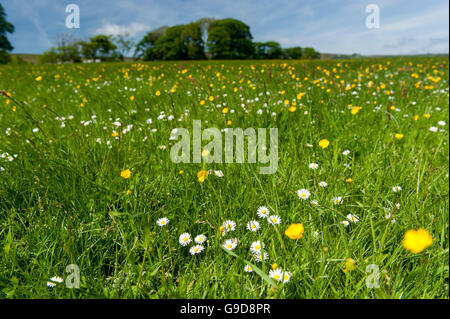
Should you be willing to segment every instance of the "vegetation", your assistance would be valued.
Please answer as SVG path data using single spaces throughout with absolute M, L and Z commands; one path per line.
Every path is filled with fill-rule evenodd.
M 448 177 L 449 57 L 317 60 L 200 61 L 38 65 L 8 65 L 0 67 L 0 298 L 413 298 L 449 298 L 449 198 Z M 272 175 L 259 175 L 259 163 L 207 163 L 210 154 L 204 151 L 201 164 L 173 163 L 170 156 L 175 128 L 192 129 L 193 120 L 201 120 L 202 128 L 215 127 L 224 132 L 233 128 L 278 128 L 278 170 Z M 66 289 L 67 265 L 77 265 L 81 276 L 79 289 Z M 183 34 L 175 28 L 168 36 Z

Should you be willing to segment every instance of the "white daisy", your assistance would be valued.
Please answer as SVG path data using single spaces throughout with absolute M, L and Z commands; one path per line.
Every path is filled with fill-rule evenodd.
M 250 251 L 254 254 L 261 254 L 262 250 L 264 247 L 264 243 L 259 241 L 257 241 L 253 242 L 250 247 Z
M 350 224 L 349 221 L 345 220 L 344 220 L 340 222 L 342 224 L 346 227 Z
M 204 247 L 201 245 L 196 245 L 192 247 L 191 247 L 189 251 L 191 254 L 192 255 L 198 254 L 204 250 Z
M 402 188 L 399 186 L 395 186 L 392 188 L 393 192 L 398 192 L 402 191 Z
M 234 221 L 230 220 L 226 220 L 223 224 L 222 226 L 225 231 L 228 232 L 234 231 L 236 227 L 236 223 Z
M 268 219 L 268 221 L 269 223 L 274 225 L 282 223 L 281 222 L 281 218 L 277 215 L 271 215 Z
M 317 200 L 313 200 L 310 202 L 312 206 L 316 206 L 315 207 L 319 205 L 318 201 Z
M 334 204 L 339 205 L 343 203 L 343 198 L 341 197 L 337 197 L 333 198 L 333 200 Z
M 269 271 L 269 277 L 277 281 L 282 281 L 283 279 L 283 274 L 281 270 L 279 269 L 277 269 L 273 270 L 273 269 Z
M 297 191 L 297 194 L 299 198 L 305 200 L 309 198 L 311 194 L 309 190 L 305 189 L 301 189 Z
M 348 220 L 355 223 L 359 221 L 359 217 L 355 215 L 351 214 L 348 214 L 346 217 Z
M 249 265 L 245 265 L 244 270 L 246 272 L 253 272 L 253 268 Z
M 345 156 L 346 156 L 350 154 L 350 150 L 345 150 L 345 152 L 344 150 L 342 154 Z
M 314 170 L 318 168 L 318 164 L 314 163 L 310 163 L 309 166 L 309 168 Z
M 180 235 L 179 239 L 179 243 L 183 246 L 187 246 L 191 241 L 191 237 L 189 233 L 184 233 Z
M 321 181 L 320 183 L 319 181 L 319 186 L 322 187 L 327 187 L 328 186 L 327 182 L 323 181 Z
M 436 132 L 438 131 L 438 128 L 434 126 L 433 126 L 429 128 L 430 131 L 435 133 Z
M 51 281 L 58 283 L 62 283 L 63 281 L 63 279 L 62 278 L 58 276 L 53 276 L 55 277 L 50 278 L 50 282 Z
M 162 227 L 168 224 L 169 223 L 169 219 L 165 217 L 161 218 L 157 220 L 157 225 L 161 227 Z
M 256 232 L 258 229 L 259 231 L 260 226 L 259 222 L 254 220 L 249 222 L 248 222 L 246 226 L 247 229 L 251 231 Z
M 197 236 L 196 236 L 194 240 L 196 243 L 201 244 L 205 242 L 206 240 L 206 236 L 202 234 Z
M 237 244 L 237 239 L 228 239 L 228 241 L 227 239 L 223 245 L 224 248 L 231 251 L 232 250 L 236 248 Z
M 254 259 L 258 262 L 263 262 L 261 261 L 266 260 L 270 257 L 269 256 L 267 252 L 262 253 L 264 254 L 259 253 L 259 254 L 257 253 L 253 254 Z
M 52 288 L 56 286 L 56 283 L 54 283 L 49 281 L 48 280 L 46 284 L 48 288 L 49 287 Z
M 283 283 L 285 283 L 289 282 L 289 281 L 292 276 L 292 274 L 290 272 L 286 271 L 283 274 Z
M 216 176 L 220 178 L 224 176 L 223 172 L 220 170 L 215 170 L 214 173 Z
M 257 213 L 258 217 L 263 218 L 267 218 L 269 214 L 269 209 L 267 207 L 263 206 L 262 206 L 258 208 Z

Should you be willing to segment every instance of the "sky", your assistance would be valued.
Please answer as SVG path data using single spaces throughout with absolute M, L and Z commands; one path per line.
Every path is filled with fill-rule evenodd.
M 449 0 L 297 0 L 117 0 L 0 0 L 7 14 L 7 18 L 15 27 L 15 32 L 8 37 L 14 48 L 14 53 L 41 53 L 55 45 L 58 34 L 70 32 L 77 38 L 86 39 L 98 34 L 109 34 L 114 35 L 128 33 L 138 42 L 147 32 L 164 25 L 184 24 L 206 17 L 239 19 L 249 25 L 254 41 L 277 41 L 284 47 L 300 46 L 305 47 L 310 46 L 323 53 L 357 54 L 368 55 L 395 55 L 437 53 L 449 53 Z M 66 7 L 70 4 L 76 4 L 80 11 L 80 29 L 70 29 L 66 28 Z M 370 4 L 375 4 L 379 9 L 379 28 L 367 28 L 366 19 L 372 12 L 366 12 L 366 7 Z

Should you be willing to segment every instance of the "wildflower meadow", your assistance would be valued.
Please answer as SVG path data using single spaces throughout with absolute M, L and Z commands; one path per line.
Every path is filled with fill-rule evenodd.
M 449 298 L 449 127 L 449 57 L 403 57 L 336 60 L 284 60 L 136 62 L 42 65 L 0 65 L 0 298 L 424 298 Z M 195 123 L 201 123 L 201 141 L 195 140 Z M 227 133 L 237 133 L 240 128 L 244 135 L 232 134 L 226 149 Z M 179 149 L 174 148 L 185 137 L 185 145 Z M 185 155 L 174 162 L 178 150 Z M 251 136 L 248 129 L 263 133 Z M 206 147 L 214 139 L 214 148 Z M 251 151 L 252 140 L 258 146 Z

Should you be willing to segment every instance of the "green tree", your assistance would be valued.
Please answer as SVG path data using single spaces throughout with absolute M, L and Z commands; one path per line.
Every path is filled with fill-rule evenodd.
M 303 50 L 303 58 L 310 59 L 319 59 L 321 54 L 314 49 L 310 47 L 305 47 Z
M 60 61 L 60 55 L 56 50 L 55 48 L 51 48 L 51 49 L 45 52 L 38 56 L 38 60 L 37 61 L 39 64 L 56 63 Z
M 303 54 L 303 49 L 300 47 L 291 47 L 293 48 L 289 48 L 283 49 L 283 51 L 282 55 L 284 59 L 301 59 Z
M 80 42 L 81 46 L 81 51 L 84 57 L 91 59 L 95 59 L 99 58 L 103 60 L 111 59 L 111 55 L 117 47 L 111 40 L 109 36 L 103 35 L 97 35 L 89 40 L 88 42 Z
M 2 5 L 0 3 L 0 64 L 9 62 L 10 58 L 9 51 L 12 51 L 13 47 L 7 38 L 7 33 L 13 33 L 14 31 L 14 27 L 11 23 L 6 20 L 6 13 Z
M 202 59 L 206 58 L 203 37 L 202 39 L 203 32 L 201 24 L 195 22 L 191 22 L 184 27 L 181 33 L 182 45 L 186 47 L 187 55 L 187 59 Z
M 256 42 L 254 43 L 255 53 L 255 58 L 260 59 L 278 59 L 282 57 L 283 50 L 281 48 L 280 44 L 274 41 L 270 41 L 264 43 L 260 42 Z
M 185 26 L 183 25 L 177 25 L 168 28 L 163 36 L 162 36 L 155 41 L 155 47 L 156 55 L 158 59 L 167 60 L 179 60 L 187 58 L 187 49 L 183 42 L 182 34 Z
M 254 52 L 252 37 L 249 26 L 239 20 L 231 19 L 222 19 L 214 22 L 209 28 L 207 44 L 209 51 L 213 59 L 245 59 L 253 56 Z
M 146 34 L 142 40 L 136 45 L 135 53 L 135 57 L 140 58 L 146 60 L 156 60 L 160 57 L 157 54 L 155 47 L 156 41 L 165 34 L 168 28 L 167 26 L 163 26 L 150 32 Z

